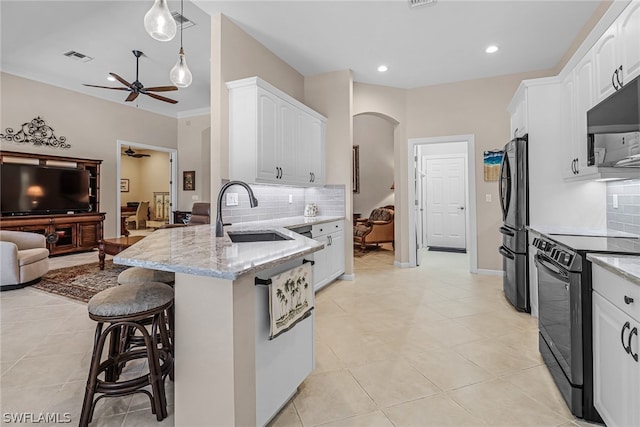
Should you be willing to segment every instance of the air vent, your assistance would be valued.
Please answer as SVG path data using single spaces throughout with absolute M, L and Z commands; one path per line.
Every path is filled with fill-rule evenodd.
M 416 7 L 423 6 L 431 4 L 435 4 L 437 0 L 409 0 L 409 4 L 411 8 Z
M 176 22 L 177 25 L 180 30 L 180 28 L 185 29 L 196 25 L 195 23 L 179 13 L 180 12 L 172 12 L 172 16 Z
M 94 58 L 88 56 L 83 54 L 76 51 L 69 51 L 65 53 L 64 52 L 64 56 L 74 60 L 86 63 L 94 59 Z

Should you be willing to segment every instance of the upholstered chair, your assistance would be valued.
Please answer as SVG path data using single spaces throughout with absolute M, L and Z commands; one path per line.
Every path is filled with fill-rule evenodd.
M 35 233 L 4 230 L 0 230 L 0 287 L 4 290 L 20 288 L 37 282 L 49 269 L 49 251 L 46 247 L 45 236 Z
M 138 205 L 135 215 L 130 216 L 126 218 L 127 229 L 131 223 L 135 223 L 135 229 L 141 228 L 142 226 L 146 227 L 146 223 L 148 214 L 149 205 L 150 201 L 141 201 Z
M 389 207 L 381 207 L 373 210 L 368 218 L 361 219 L 357 219 L 354 228 L 354 243 L 359 244 L 363 252 L 367 245 L 374 244 L 377 246 L 380 243 L 395 243 L 394 234 L 394 210 Z
M 199 202 L 193 204 L 192 209 L 189 225 L 210 224 L 210 211 L 211 213 L 210 203 L 206 202 Z

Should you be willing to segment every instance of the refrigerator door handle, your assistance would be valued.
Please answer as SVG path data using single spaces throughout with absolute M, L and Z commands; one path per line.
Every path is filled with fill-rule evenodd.
M 509 259 L 514 260 L 516 256 L 509 251 L 503 246 L 502 245 L 499 249 L 500 254 Z
M 501 210 L 503 215 L 503 219 L 506 219 L 507 215 L 507 211 L 509 206 L 511 193 L 511 172 L 508 160 L 508 154 L 505 149 L 500 169 L 499 182 L 499 194 Z
M 515 236 L 515 233 L 509 229 L 503 226 L 502 225 L 499 229 L 500 233 L 511 237 Z

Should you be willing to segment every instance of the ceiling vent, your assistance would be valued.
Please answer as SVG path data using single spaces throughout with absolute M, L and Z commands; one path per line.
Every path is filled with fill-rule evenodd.
M 190 20 L 178 12 L 172 12 L 172 16 L 176 22 L 178 29 L 183 28 L 181 29 L 185 29 L 196 25 L 196 23 Z
M 431 4 L 435 4 L 437 0 L 409 0 L 409 4 L 411 8 L 423 6 Z
M 65 53 L 64 52 L 64 56 L 65 56 L 76 61 L 84 62 L 85 63 L 90 61 L 94 59 L 94 58 L 88 56 L 73 50 Z

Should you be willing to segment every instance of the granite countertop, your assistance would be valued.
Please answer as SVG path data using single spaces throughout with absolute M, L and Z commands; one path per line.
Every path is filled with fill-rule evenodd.
M 215 224 L 159 229 L 114 257 L 114 263 L 119 264 L 233 280 L 245 274 L 253 273 L 314 252 L 324 248 L 323 244 L 312 239 L 307 238 L 287 229 L 296 227 L 324 223 L 344 219 L 339 216 L 321 216 L 310 218 L 299 216 L 279 219 L 241 223 L 225 227 L 225 237 L 215 238 Z M 292 238 L 292 240 L 263 242 L 232 243 L 226 231 L 258 231 L 260 230 L 273 230 Z
M 602 267 L 621 277 L 625 278 L 635 284 L 640 286 L 640 256 L 624 255 L 617 255 L 595 254 L 587 254 L 587 259 L 593 263 Z
M 622 231 L 588 227 L 564 226 L 548 226 L 530 225 L 525 227 L 530 231 L 540 234 L 549 235 L 568 235 L 583 236 L 606 237 L 633 237 L 638 238 L 639 236 L 635 234 Z

